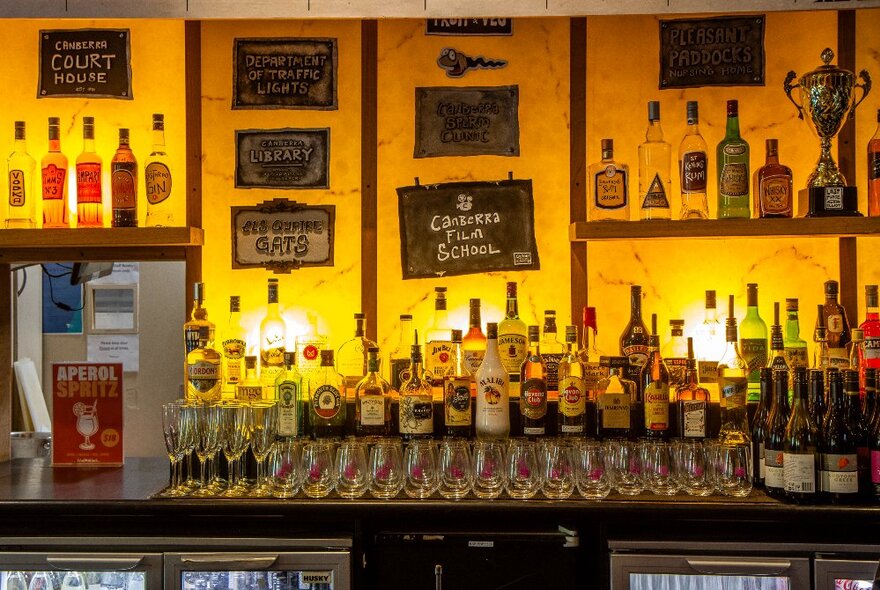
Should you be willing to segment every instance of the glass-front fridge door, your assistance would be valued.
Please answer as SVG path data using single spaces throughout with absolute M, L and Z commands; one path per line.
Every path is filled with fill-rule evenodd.
M 815 562 L 815 590 L 871 590 L 873 586 L 873 581 L 878 570 L 879 560 L 856 560 L 817 558 Z
M 0 590 L 162 590 L 162 555 L 158 553 L 148 554 L 127 553 L 123 554 L 73 553 L 34 553 L 0 552 Z

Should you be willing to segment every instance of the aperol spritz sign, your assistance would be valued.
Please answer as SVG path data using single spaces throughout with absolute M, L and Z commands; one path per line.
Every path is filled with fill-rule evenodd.
M 53 363 L 52 370 L 53 421 L 52 438 L 52 466 L 118 466 L 123 464 L 123 368 L 121 363 Z

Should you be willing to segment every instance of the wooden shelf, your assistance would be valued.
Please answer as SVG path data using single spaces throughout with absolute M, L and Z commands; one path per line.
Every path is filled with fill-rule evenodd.
M 88 228 L 66 229 L 0 229 L 0 263 L 24 263 L 50 261 L 126 261 L 185 260 L 187 248 L 202 246 L 205 234 L 201 228 L 189 227 L 161 227 L 157 228 Z
M 575 222 L 570 225 L 569 235 L 571 242 L 646 239 L 674 239 L 689 238 L 712 239 L 747 238 L 847 237 L 880 235 L 880 217 L 826 217 L 821 218 L 765 219 L 740 219 L 673 221 L 639 221 L 621 222 L 613 221 Z

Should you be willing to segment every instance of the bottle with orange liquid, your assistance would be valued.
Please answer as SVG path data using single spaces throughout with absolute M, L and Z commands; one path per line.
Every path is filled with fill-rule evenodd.
M 61 152 L 60 143 L 60 118 L 51 116 L 48 120 L 48 151 L 41 161 L 42 194 L 43 202 L 43 228 L 64 228 L 69 227 L 68 195 L 67 188 L 68 158 Z
M 103 227 L 102 159 L 95 151 L 94 117 L 83 117 L 83 149 L 76 161 L 77 227 Z

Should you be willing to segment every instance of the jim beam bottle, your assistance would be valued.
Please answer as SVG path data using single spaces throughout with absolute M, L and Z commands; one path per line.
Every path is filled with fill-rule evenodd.
M 439 388 L 442 384 L 444 378 L 451 369 L 452 359 L 451 330 L 449 326 L 446 296 L 447 287 L 435 287 L 435 305 L 434 320 L 426 335 L 425 368 L 432 377 L 432 385 Z
M 541 353 L 539 343 L 540 338 L 539 326 L 528 326 L 529 351 L 520 371 L 520 410 L 523 435 L 528 436 L 544 436 L 546 428 L 547 396 L 546 368 Z

